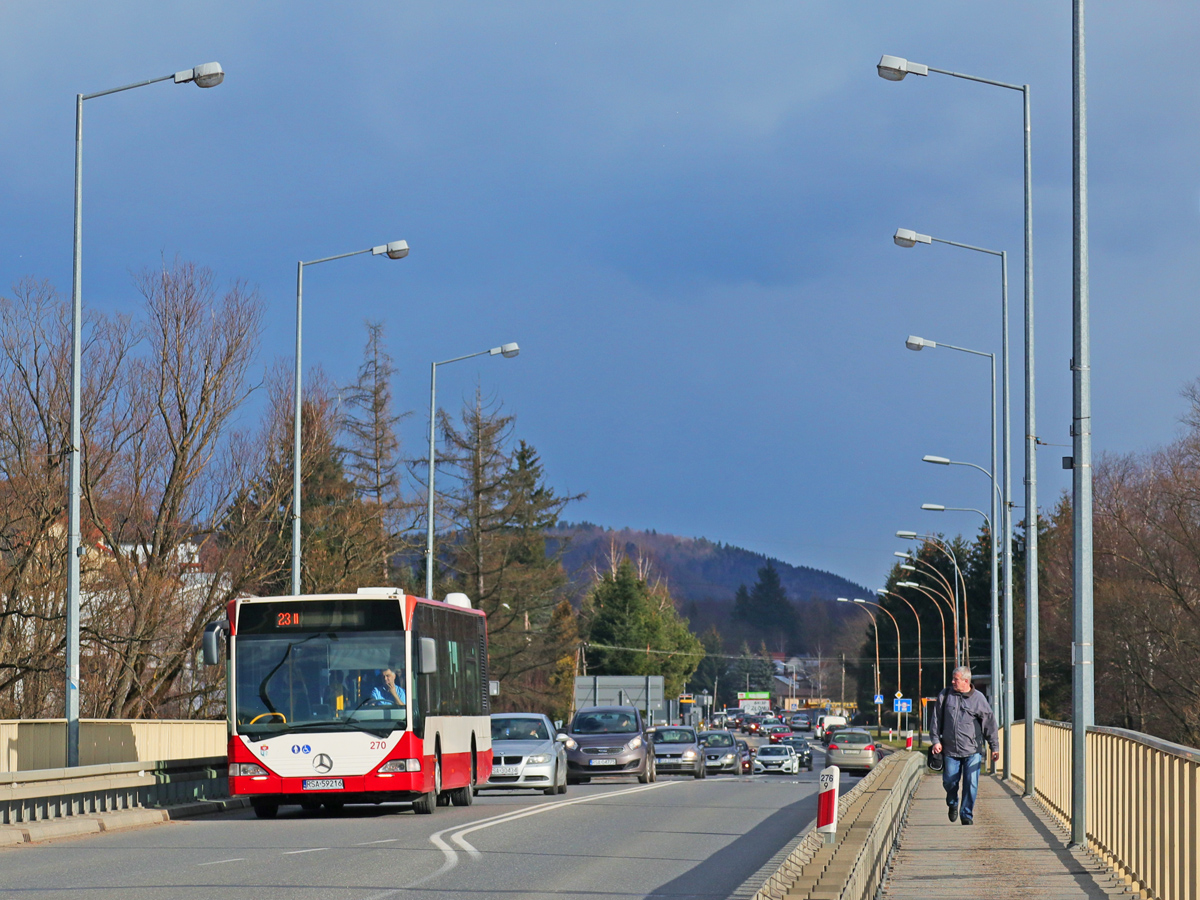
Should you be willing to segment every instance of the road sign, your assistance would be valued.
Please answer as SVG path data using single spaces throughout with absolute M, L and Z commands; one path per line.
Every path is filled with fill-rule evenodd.
M 769 691 L 752 691 L 750 692 L 738 692 L 736 697 L 740 700 L 749 700 L 760 699 L 769 700 L 771 695 Z
M 875 694 L 873 702 L 877 705 L 882 705 L 884 702 L 884 698 L 882 694 Z
M 903 696 L 902 692 L 898 690 L 894 695 L 896 699 L 901 699 L 904 697 Z
M 912 713 L 912 700 L 907 698 L 898 698 L 894 700 L 894 713 Z
M 825 844 L 834 843 L 837 827 L 838 797 L 840 781 L 840 769 L 836 765 L 822 769 L 819 775 L 819 786 L 817 819 L 818 831 L 823 834 Z
M 689 693 L 690 694 L 682 694 L 678 697 L 680 703 L 694 703 L 695 701 L 693 695 Z

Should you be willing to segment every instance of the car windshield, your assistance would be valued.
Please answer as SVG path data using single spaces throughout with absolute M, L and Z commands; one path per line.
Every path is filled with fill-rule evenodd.
M 788 754 L 786 746 L 776 745 L 770 745 L 759 748 L 758 755 L 761 756 L 787 756 Z
M 548 731 L 543 720 L 539 718 L 523 717 L 509 717 L 493 716 L 491 722 L 491 740 L 496 741 L 524 741 L 537 740 L 546 741 L 550 740 Z
M 636 718 L 629 713 L 617 711 L 592 711 L 579 713 L 574 720 L 570 732 L 583 735 L 606 734 L 629 734 L 638 732 Z
M 734 746 L 734 739 L 727 733 L 711 733 L 702 736 L 703 743 L 707 747 L 714 748 Z
M 865 745 L 871 743 L 871 738 L 869 734 L 860 732 L 836 732 L 832 739 L 833 743 L 856 745 Z
M 696 742 L 696 733 L 690 729 L 682 728 L 659 728 L 652 733 L 652 739 L 655 744 L 690 744 Z
M 385 733 L 404 728 L 407 721 L 403 631 L 333 632 L 278 635 L 240 635 L 235 653 L 236 731 L 256 739 L 297 730 L 368 730 Z
M 805 749 L 809 746 L 806 740 L 799 738 L 786 739 L 785 743 L 797 749 Z

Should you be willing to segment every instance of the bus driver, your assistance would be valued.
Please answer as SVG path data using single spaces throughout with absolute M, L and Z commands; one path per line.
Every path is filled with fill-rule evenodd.
M 407 702 L 404 689 L 396 685 L 396 671 L 391 667 L 386 667 L 380 673 L 381 683 L 373 688 L 370 697 L 372 704 L 379 705 L 388 705 L 403 706 Z

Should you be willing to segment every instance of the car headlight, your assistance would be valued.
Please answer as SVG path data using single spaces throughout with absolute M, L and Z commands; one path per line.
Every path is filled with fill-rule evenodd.
M 721 762 L 724 763 L 732 762 L 734 759 L 734 754 L 727 754 L 721 758 Z
M 246 776 L 265 776 L 269 774 L 264 768 L 256 764 L 248 763 L 230 763 L 228 770 L 229 777 Z
M 537 754 L 527 757 L 526 763 L 535 765 L 547 763 L 550 761 L 551 757 L 547 754 Z
M 689 748 L 683 752 L 682 757 L 685 759 L 694 759 L 696 756 L 696 751 Z
M 634 750 L 642 746 L 642 738 L 640 736 L 632 738 L 627 744 L 626 742 L 624 749 L 629 750 Z
M 568 736 L 565 742 L 564 742 L 566 747 L 570 750 L 574 750 L 578 749 L 578 743 Z

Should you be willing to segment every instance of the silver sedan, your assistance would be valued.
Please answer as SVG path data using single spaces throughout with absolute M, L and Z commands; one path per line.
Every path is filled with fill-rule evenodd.
M 552 723 L 546 716 L 534 713 L 500 713 L 491 715 L 493 764 L 490 779 L 476 789 L 530 789 L 541 790 L 548 795 L 565 793 L 567 784 L 567 767 L 564 735 L 556 736 Z

